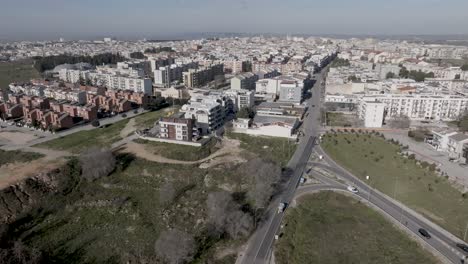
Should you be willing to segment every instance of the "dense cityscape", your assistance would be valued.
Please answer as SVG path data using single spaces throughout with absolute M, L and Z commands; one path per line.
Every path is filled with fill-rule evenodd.
M 374 36 L 284 33 L 227 33 L 210 36 L 163 39 L 110 37 L 64 38 L 32 41 L 19 29 L 15 39 L 0 40 L 0 263 L 10 264 L 71 263 L 214 263 L 229 264 L 384 263 L 466 263 L 468 256 L 468 48 L 462 33 L 454 37 Z M 241 2 L 239 7 L 247 13 L 260 3 Z

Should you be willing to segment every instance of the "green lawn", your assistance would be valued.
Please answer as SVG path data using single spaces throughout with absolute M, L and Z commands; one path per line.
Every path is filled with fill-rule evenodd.
M 127 118 L 126 120 L 122 120 L 108 126 L 87 131 L 82 131 L 71 134 L 66 136 L 42 143 L 34 146 L 36 147 L 47 148 L 59 150 L 63 150 L 70 151 L 74 153 L 78 153 L 86 149 L 93 147 L 109 147 L 113 143 L 121 139 L 120 132 L 125 126 L 128 122 Z
M 443 177 L 439 177 L 428 168 L 423 168 L 414 160 L 399 155 L 399 146 L 391 143 L 380 137 L 362 134 L 329 134 L 323 137 L 322 147 L 330 156 L 357 176 L 364 180 L 366 175 L 370 176 L 369 184 L 386 194 L 402 202 L 430 219 L 462 239 L 468 220 L 468 200 Z
M 40 75 L 37 71 L 33 66 L 31 60 L 24 60 L 26 61 L 6 62 L 0 62 L 0 88 L 3 89 L 7 88 L 10 83 L 17 81 L 28 81 L 31 79 L 40 77 Z
M 283 234 L 276 246 L 275 256 L 277 264 L 303 264 L 314 263 L 327 264 L 346 263 L 413 264 L 422 263 L 427 264 L 439 262 L 400 230 L 396 228 L 386 219 L 377 212 L 369 208 L 357 201 L 341 194 L 330 192 L 323 192 L 302 197 L 298 207 L 288 209 L 285 219 L 286 225 L 283 230 Z
M 38 159 L 44 156 L 43 154 L 32 152 L 25 152 L 16 150 L 12 151 L 8 151 L 2 150 L 0 148 L 0 167 L 4 165 L 16 162 L 20 163 L 23 162 L 27 162 Z
M 352 121 L 349 116 L 341 113 L 328 112 L 326 113 L 327 117 L 327 125 L 330 126 L 347 127 L 351 127 L 353 122 Z
M 217 151 L 219 148 L 217 145 L 217 140 L 213 137 L 209 142 L 204 145 L 200 147 L 191 146 L 150 141 L 141 139 L 136 139 L 135 142 L 142 144 L 144 144 L 146 149 L 151 152 L 155 154 L 160 155 L 166 158 L 185 161 L 196 161 L 207 157 Z
M 269 137 L 255 136 L 251 136 L 246 134 L 236 133 L 228 133 L 227 137 L 239 140 L 241 141 L 241 148 L 242 148 L 255 154 L 265 160 L 269 160 L 281 165 L 281 166 L 285 166 L 293 155 L 296 148 L 295 140 L 290 140 L 283 138 Z

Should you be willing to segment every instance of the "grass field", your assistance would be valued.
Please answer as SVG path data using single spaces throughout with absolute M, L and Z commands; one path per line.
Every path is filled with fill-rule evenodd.
M 327 117 L 327 125 L 330 126 L 347 127 L 351 127 L 353 123 L 353 120 L 350 119 L 349 116 L 341 113 L 328 112 L 326 113 Z
M 121 139 L 120 135 L 120 131 L 124 128 L 128 121 L 129 120 L 122 120 L 108 126 L 87 131 L 82 131 L 71 134 L 66 136 L 42 143 L 35 145 L 35 147 L 48 148 L 52 149 L 69 151 L 74 153 L 78 153 L 88 148 L 95 147 L 109 147 L 113 143 Z
M 124 263 L 133 256 L 141 255 L 150 258 L 154 255 L 154 244 L 161 230 L 171 227 L 176 227 L 197 236 L 202 236 L 204 220 L 204 211 L 206 195 L 206 190 L 203 184 L 203 171 L 191 166 L 173 166 L 160 164 L 137 159 L 132 162 L 125 170 L 118 170 L 110 176 L 91 183 L 83 182 L 79 190 L 83 195 L 69 195 L 66 202 L 67 206 L 64 210 L 59 210 L 54 213 L 35 218 L 40 220 L 35 226 L 23 233 L 26 242 L 51 254 L 52 258 L 60 263 L 64 261 L 68 263 Z M 159 189 L 164 181 L 172 181 L 177 194 L 176 202 L 169 206 L 159 201 Z
M 43 154 L 31 152 L 24 152 L 16 150 L 14 151 L 9 151 L 1 150 L 0 148 L 0 167 L 4 165 L 17 162 L 19 163 L 23 162 L 27 162 L 38 159 L 45 156 Z
M 221 259 L 215 259 L 216 252 L 241 243 L 243 239 L 233 240 L 220 237 L 214 240 L 207 231 L 206 200 L 208 193 L 219 190 L 219 186 L 213 178 L 222 177 L 225 170 L 203 170 L 195 166 L 162 164 L 134 158 L 124 155 L 119 158 L 118 166 L 115 172 L 108 176 L 93 182 L 81 181 L 78 186 L 65 196 L 56 196 L 43 204 L 43 208 L 30 216 L 17 222 L 11 230 L 15 230 L 14 237 L 20 239 L 28 245 L 48 253 L 50 263 L 161 263 L 156 260 L 155 242 L 162 231 L 173 228 L 185 231 L 194 237 L 199 247 L 194 263 L 234 263 L 232 253 Z M 174 192 L 170 201 L 161 201 L 160 190 L 168 182 L 172 183 Z M 207 183 L 206 177 L 211 177 L 210 184 Z M 229 178 L 224 184 L 234 181 Z
M 32 65 L 32 61 L 28 60 L 23 61 L 11 62 L 0 62 L 0 88 L 2 89 L 7 88 L 10 83 L 17 81 L 28 81 L 33 78 L 39 78 L 40 74 L 35 69 Z
M 413 264 L 422 263 L 427 264 L 439 262 L 401 231 L 396 228 L 382 216 L 378 213 L 355 200 L 334 192 L 323 192 L 302 197 L 298 207 L 289 209 L 285 219 L 286 225 L 283 230 L 283 234 L 276 246 L 275 256 L 277 264 L 301 264 L 316 263 L 325 264 L 346 263 Z
M 282 166 L 286 166 L 286 165 L 294 153 L 296 148 L 296 145 L 294 141 L 283 138 L 269 137 L 251 136 L 246 134 L 236 133 L 229 133 L 226 135 L 230 138 L 237 139 L 241 141 L 241 148 L 256 154 L 263 159 L 273 161 Z
M 415 160 L 399 155 L 400 147 L 387 141 L 380 137 L 362 134 L 329 134 L 323 138 L 322 146 L 329 155 L 339 163 L 351 171 L 355 175 L 364 180 L 366 175 L 370 176 L 369 184 L 386 194 L 400 201 L 446 229 L 462 239 L 468 220 L 468 198 L 450 184 L 446 178 L 440 177 L 428 167 L 423 169 Z
M 215 152 L 220 148 L 217 145 L 217 141 L 214 137 L 210 141 L 201 147 L 190 146 L 151 141 L 139 139 L 134 140 L 138 143 L 144 144 L 146 149 L 151 152 L 157 155 L 160 155 L 166 158 L 185 161 L 196 161 L 207 157 Z

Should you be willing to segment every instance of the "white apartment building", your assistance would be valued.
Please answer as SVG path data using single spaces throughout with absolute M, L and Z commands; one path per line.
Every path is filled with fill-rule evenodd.
M 188 119 L 195 119 L 197 128 L 199 129 L 202 135 L 204 135 L 212 133 L 223 126 L 224 124 L 225 111 L 221 104 L 215 100 L 208 98 L 192 98 L 190 102 L 182 107 L 180 111 L 185 112 L 184 117 Z
M 263 79 L 256 82 L 256 86 L 255 91 L 256 89 L 256 93 L 265 94 L 272 94 L 279 95 L 281 80 L 279 79 Z
M 359 114 L 360 119 L 364 120 L 364 126 L 370 128 L 378 128 L 382 127 L 384 118 L 385 104 L 377 101 L 371 101 L 363 100 L 360 105 L 358 114 Z
M 62 69 L 60 70 L 59 71 L 59 79 L 69 83 L 77 83 L 81 80 L 87 80 L 89 76 L 89 71 L 85 71 L 69 69 Z
M 400 116 L 407 116 L 412 120 L 436 120 L 449 121 L 454 120 L 462 114 L 468 109 L 468 97 L 457 95 L 434 95 L 418 94 L 414 95 L 400 94 L 381 94 L 379 95 L 375 95 L 365 96 L 361 98 L 360 105 L 367 101 L 377 101 L 385 104 L 385 113 L 387 118 L 392 118 Z
M 121 90 L 131 90 L 135 92 L 143 92 L 146 94 L 152 94 L 152 82 L 150 78 L 146 78 L 140 77 L 140 71 L 131 69 L 122 69 L 105 67 L 101 67 L 94 71 L 90 71 L 70 70 L 64 69 L 60 70 L 59 77 L 66 82 L 75 83 L 80 81 L 80 75 L 83 80 L 90 80 L 93 85 L 108 87 L 108 89 Z M 124 72 L 128 74 L 123 74 Z
M 233 110 L 236 111 L 246 107 L 251 108 L 255 105 L 254 104 L 255 98 L 254 97 L 255 93 L 253 91 L 241 90 L 235 90 L 231 89 L 224 92 L 225 95 L 232 99 L 236 107 L 237 108 Z
M 359 100 L 357 96 L 353 95 L 341 94 L 327 94 L 325 97 L 325 102 L 328 103 L 340 103 L 353 104 L 357 104 Z

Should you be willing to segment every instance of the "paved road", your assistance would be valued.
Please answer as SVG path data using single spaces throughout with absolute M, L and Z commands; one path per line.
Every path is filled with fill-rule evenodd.
M 312 152 L 320 125 L 320 115 L 319 104 L 320 106 L 322 88 L 321 84 L 326 70 L 316 76 L 317 81 L 312 89 L 312 97 L 307 101 L 309 108 L 308 115 L 304 118 L 303 127 L 304 136 L 300 137 L 298 146 L 293 156 L 287 166 L 292 169 L 293 173 L 281 196 L 273 202 L 268 210 L 264 221 L 252 236 L 245 251 L 244 256 L 236 262 L 238 263 L 252 264 L 259 263 L 266 263 L 270 255 L 275 234 L 278 232 L 284 213 L 276 213 L 279 202 L 290 204 L 293 199 L 301 177 L 307 165 L 310 156 Z
M 24 144 L 6 144 L 0 148 L 6 150 L 15 150 L 26 149 L 29 147 L 68 135 L 82 131 L 92 130 L 97 128 L 88 123 L 88 124 L 78 126 L 53 134 L 49 132 L 36 131 L 32 131 L 28 128 L 12 126 L 8 126 L 5 131 L 13 130 L 17 130 L 23 132 L 32 134 L 36 134 L 41 137 Z M 138 115 L 148 112 L 148 110 L 144 110 L 142 109 L 138 109 L 138 113 L 136 115 L 133 111 L 126 112 L 127 117 L 122 117 L 121 114 L 108 118 L 100 119 L 99 121 L 101 126 L 112 124 L 122 120 L 132 118 Z
M 319 155 L 323 155 L 325 160 L 329 165 L 321 163 L 313 163 L 313 166 L 321 168 L 331 172 L 340 178 L 352 184 L 360 190 L 357 195 L 373 204 L 406 227 L 408 231 L 420 237 L 418 230 L 420 228 L 426 229 L 431 235 L 432 239 L 424 239 L 427 244 L 446 258 L 453 263 L 461 263 L 461 259 L 465 257 L 468 253 L 464 252 L 455 246 L 456 243 L 461 243 L 463 242 L 442 228 L 432 223 L 417 213 L 387 196 L 372 188 L 349 172 L 340 166 L 329 157 L 326 154 L 319 145 L 315 150 Z

